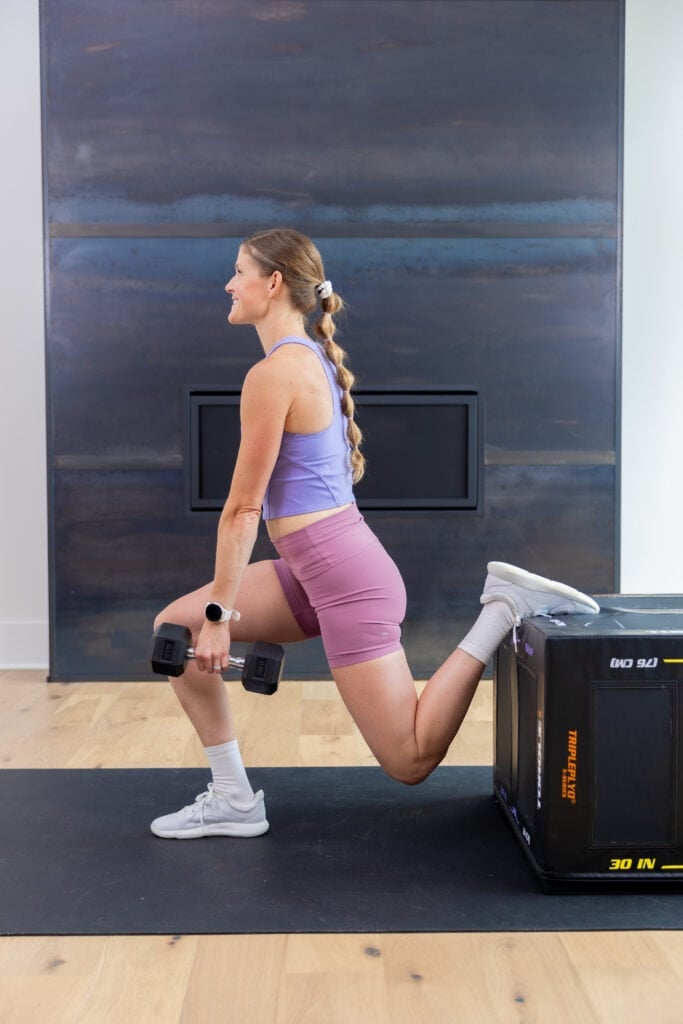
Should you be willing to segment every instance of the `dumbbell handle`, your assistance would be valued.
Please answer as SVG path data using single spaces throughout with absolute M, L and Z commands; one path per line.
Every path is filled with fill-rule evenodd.
M 236 668 L 243 669 L 245 664 L 245 659 L 229 655 L 229 666 Z M 188 660 L 196 660 L 196 655 L 193 648 L 188 648 L 184 657 Z

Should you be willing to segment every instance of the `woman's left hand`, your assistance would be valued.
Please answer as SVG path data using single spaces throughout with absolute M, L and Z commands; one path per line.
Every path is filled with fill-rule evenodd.
M 195 647 L 195 661 L 199 670 L 211 673 L 215 672 L 220 673 L 227 670 L 229 666 L 230 634 L 229 622 L 221 623 L 213 623 L 206 621 L 202 628 Z

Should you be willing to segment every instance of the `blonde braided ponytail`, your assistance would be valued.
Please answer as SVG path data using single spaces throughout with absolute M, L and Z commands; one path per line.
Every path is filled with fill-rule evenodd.
M 276 228 L 256 233 L 243 243 L 253 258 L 263 266 L 265 272 L 269 274 L 276 270 L 280 272 L 289 290 L 293 306 L 306 316 L 314 312 L 318 304 L 319 290 L 324 281 L 326 286 L 324 296 L 320 300 L 322 312 L 313 327 L 313 334 L 322 345 L 327 357 L 335 368 L 337 381 L 342 391 L 341 408 L 348 421 L 347 429 L 353 482 L 358 483 L 365 473 L 365 459 L 360 449 L 362 434 L 354 419 L 355 405 L 351 393 L 355 378 L 347 364 L 347 354 L 334 340 L 336 326 L 333 317 L 344 310 L 343 300 L 331 288 L 325 277 L 322 259 L 318 250 L 310 238 L 290 228 Z
M 355 405 L 351 392 L 355 379 L 354 375 L 346 364 L 347 352 L 332 339 L 336 330 L 333 315 L 343 310 L 343 303 L 340 297 L 333 292 L 330 296 L 321 300 L 322 314 L 313 326 L 313 334 L 322 342 L 326 355 L 335 368 L 337 382 L 342 390 L 341 408 L 348 421 L 347 436 L 349 442 L 353 482 L 358 483 L 365 473 L 365 459 L 360 449 L 363 434 L 354 419 Z

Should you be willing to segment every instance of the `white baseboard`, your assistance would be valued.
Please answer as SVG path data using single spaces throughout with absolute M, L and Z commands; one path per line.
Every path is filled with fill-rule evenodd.
M 6 620 L 0 620 L 0 669 L 47 669 L 49 665 L 49 629 L 47 621 Z

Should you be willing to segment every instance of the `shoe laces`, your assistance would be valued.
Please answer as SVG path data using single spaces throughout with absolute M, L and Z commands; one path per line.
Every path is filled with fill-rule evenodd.
M 208 783 L 206 790 L 199 794 L 195 799 L 195 803 L 204 802 L 211 799 L 213 795 L 214 787 L 214 783 Z
M 192 807 L 198 807 L 200 815 L 200 823 L 204 825 L 204 809 L 207 803 L 211 803 L 214 798 L 214 784 L 212 782 L 208 784 L 207 789 L 197 796 Z

